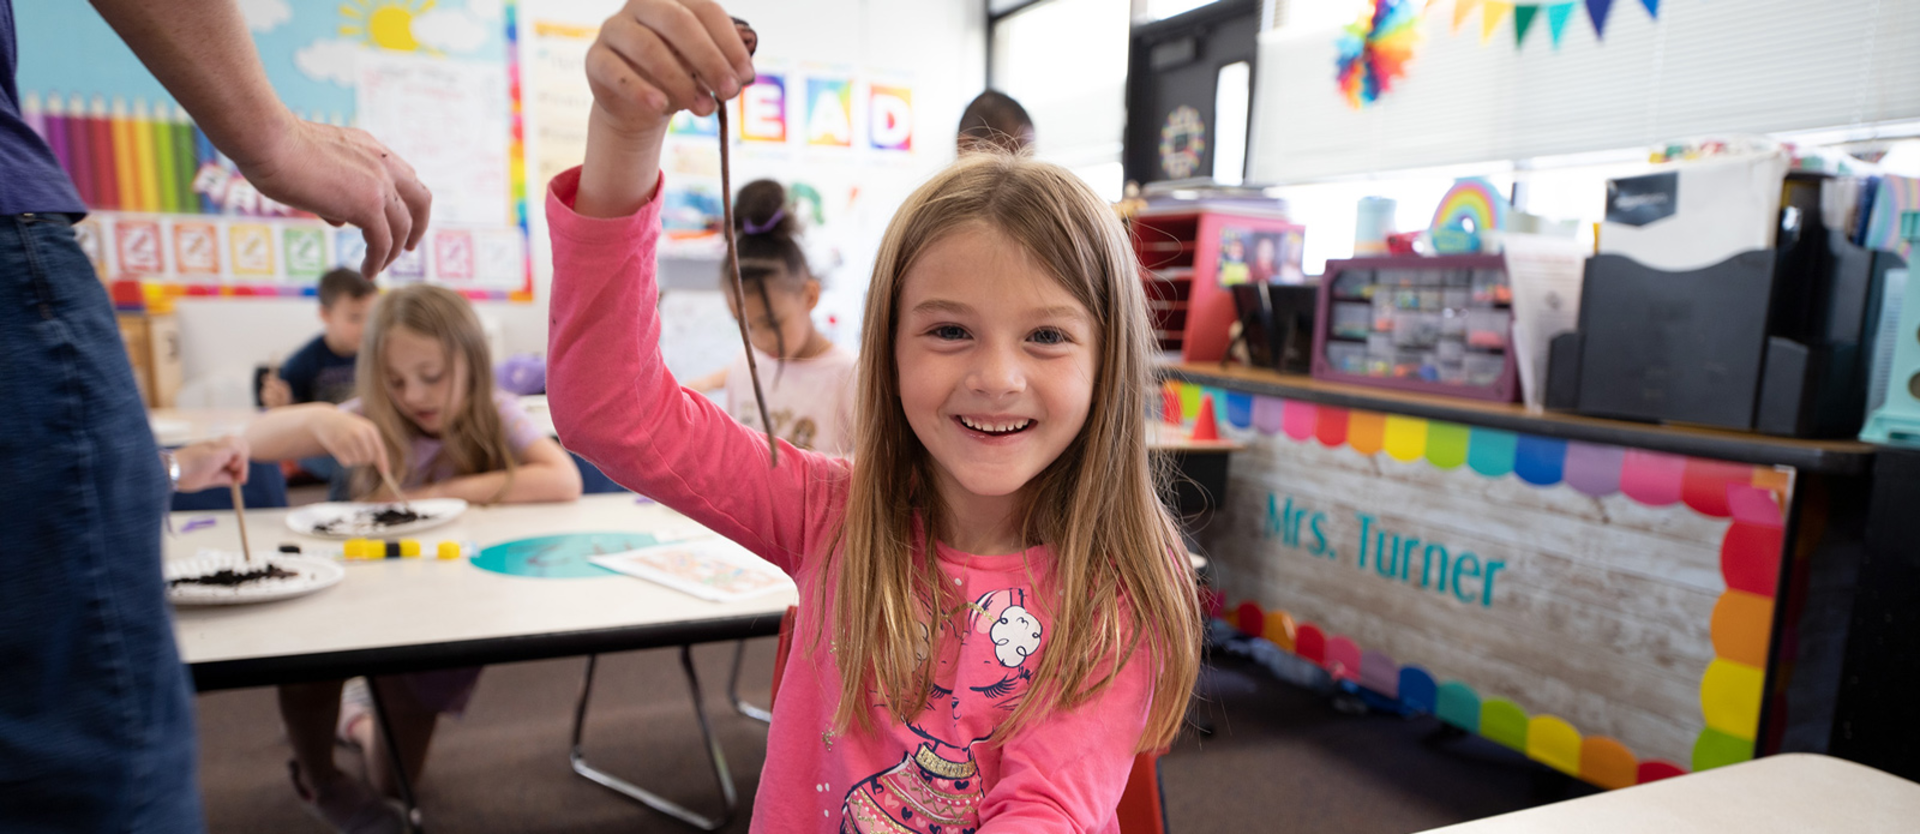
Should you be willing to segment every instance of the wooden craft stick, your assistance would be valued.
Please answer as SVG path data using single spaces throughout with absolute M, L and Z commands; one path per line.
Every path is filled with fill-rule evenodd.
M 254 559 L 248 540 L 247 530 L 244 518 L 244 503 L 241 486 L 237 480 L 230 484 L 231 494 L 239 534 L 246 564 L 251 565 Z
M 398 486 L 390 471 L 380 470 L 381 476 L 386 487 L 394 496 L 394 500 L 400 504 L 403 508 L 411 511 L 410 504 Z
M 745 352 L 757 407 L 765 432 L 770 454 L 770 466 L 778 467 L 777 447 L 757 368 L 746 319 L 747 304 L 738 260 L 733 215 L 733 193 L 730 182 L 729 133 L 726 107 L 716 96 L 716 111 L 720 148 L 720 169 L 722 182 L 723 228 L 727 261 L 735 303 L 736 319 Z M 757 35 L 745 21 L 734 17 L 734 22 L 751 54 L 757 50 Z

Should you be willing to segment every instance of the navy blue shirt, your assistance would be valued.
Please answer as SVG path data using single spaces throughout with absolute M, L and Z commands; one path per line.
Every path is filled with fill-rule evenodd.
M 354 394 L 356 357 L 341 356 L 333 352 L 322 335 L 315 338 L 290 357 L 280 368 L 280 377 L 288 383 L 294 403 L 325 402 L 337 404 L 352 398 Z
M 45 142 L 27 125 L 22 116 L 16 81 L 17 49 L 12 0 L 0 0 L 0 216 L 31 212 L 83 214 L 85 207 L 72 183 Z

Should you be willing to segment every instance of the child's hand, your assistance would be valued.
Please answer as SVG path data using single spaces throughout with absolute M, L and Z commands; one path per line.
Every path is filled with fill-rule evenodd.
M 713 0 L 628 0 L 627 5 L 604 23 L 584 62 L 595 101 L 590 115 L 587 149 L 574 210 L 589 217 L 627 216 L 652 199 L 658 176 L 661 145 L 670 115 L 683 108 L 705 117 L 755 78 L 750 53 L 732 19 Z
M 283 407 L 292 404 L 292 394 L 290 386 L 287 382 L 276 375 L 269 374 L 263 381 L 261 391 L 261 400 L 264 407 L 270 409 Z
M 619 133 L 634 137 L 658 134 L 674 111 L 686 109 L 704 117 L 714 112 L 718 99 L 731 98 L 754 79 L 751 56 L 732 20 L 718 4 L 709 0 L 632 0 L 604 23 L 584 62 L 595 101 L 596 116 Z
M 315 436 L 324 449 L 344 467 L 372 465 L 382 472 L 390 471 L 386 448 L 378 428 L 373 422 L 361 416 L 342 411 L 332 413 L 315 428 Z
M 181 474 L 175 488 L 180 492 L 193 492 L 220 486 L 246 482 L 249 463 L 249 447 L 245 439 L 238 437 L 227 437 L 216 440 L 200 442 L 183 447 L 173 452 Z

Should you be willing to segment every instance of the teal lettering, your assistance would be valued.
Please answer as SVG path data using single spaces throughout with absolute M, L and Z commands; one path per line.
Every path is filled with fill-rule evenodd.
M 1438 564 L 1439 586 L 1437 590 L 1444 593 L 1447 587 L 1447 580 L 1448 552 L 1444 546 L 1439 544 L 1430 544 L 1424 549 L 1422 577 L 1420 585 L 1423 588 L 1429 587 L 1435 552 L 1439 553 Z
M 1401 538 L 1399 534 L 1391 534 L 1392 538 L 1391 544 L 1387 541 L 1388 533 L 1383 530 L 1376 541 L 1376 554 L 1375 569 L 1378 574 L 1384 577 L 1393 578 L 1396 573 L 1396 566 L 1400 553 Z
M 1489 559 L 1486 564 L 1485 581 L 1482 596 L 1482 607 L 1490 607 L 1494 588 L 1495 574 L 1500 570 L 1506 567 L 1503 561 Z
M 1366 567 L 1370 530 L 1373 520 L 1370 516 L 1356 512 L 1356 516 L 1360 523 L 1359 540 L 1359 550 L 1357 567 L 1362 569 Z
M 1269 493 L 1267 512 L 1262 533 L 1263 537 L 1270 538 L 1283 532 L 1285 523 L 1280 514 L 1280 508 L 1276 496 Z
M 1400 552 L 1396 557 L 1398 578 L 1404 582 L 1409 578 L 1411 559 L 1413 554 L 1420 544 L 1420 540 L 1413 538 L 1409 538 Z
M 1325 555 L 1331 558 L 1332 553 L 1328 546 L 1328 542 L 1321 528 L 1321 523 L 1325 518 L 1324 513 L 1314 512 L 1309 521 L 1309 528 L 1316 541 L 1309 551 L 1312 555 Z
M 1474 601 L 1471 592 L 1463 593 L 1466 589 L 1462 582 L 1463 579 L 1479 578 L 1481 574 L 1481 566 L 1479 558 L 1471 552 L 1464 552 L 1459 554 L 1453 567 L 1451 583 L 1453 595 L 1462 603 L 1470 603 Z

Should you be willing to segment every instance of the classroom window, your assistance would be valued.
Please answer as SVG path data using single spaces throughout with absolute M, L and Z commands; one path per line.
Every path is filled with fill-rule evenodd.
M 1110 202 L 1121 199 L 1124 181 L 1120 163 L 1124 128 L 1130 4 L 1127 0 L 1045 0 L 994 21 L 991 34 L 990 86 L 1017 99 L 1035 121 L 1036 157 L 1068 167 Z

